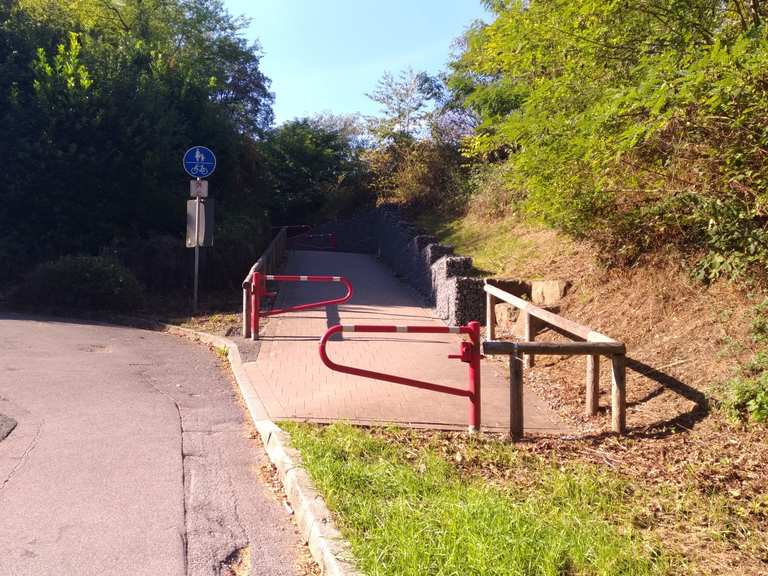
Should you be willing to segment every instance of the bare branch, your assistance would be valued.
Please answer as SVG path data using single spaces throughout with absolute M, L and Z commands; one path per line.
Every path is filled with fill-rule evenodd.
M 131 28 L 124 19 L 122 14 L 119 9 L 115 6 L 108 0 L 99 0 L 100 4 L 105 8 L 110 11 L 116 16 L 125 32 L 130 32 Z

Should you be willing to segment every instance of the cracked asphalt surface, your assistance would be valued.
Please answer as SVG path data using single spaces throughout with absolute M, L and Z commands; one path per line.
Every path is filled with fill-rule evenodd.
M 265 483 L 259 470 L 269 462 L 247 421 L 233 384 L 218 367 L 216 357 L 203 347 L 171 335 L 128 328 L 60 321 L 44 321 L 5 315 L 0 317 L 0 412 L 18 422 L 16 429 L 0 444 L 0 576 L 180 575 L 191 576 L 296 575 L 301 540 L 287 511 Z

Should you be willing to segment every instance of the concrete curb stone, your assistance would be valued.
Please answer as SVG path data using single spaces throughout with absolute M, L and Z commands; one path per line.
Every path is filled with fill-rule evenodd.
M 260 436 L 268 456 L 277 471 L 289 503 L 293 509 L 301 533 L 308 545 L 310 552 L 324 574 L 331 576 L 363 576 L 354 565 L 350 546 L 337 529 L 323 498 L 316 489 L 301 461 L 301 456 L 290 444 L 290 436 L 270 420 L 256 389 L 244 369 L 238 345 L 228 338 L 169 325 L 162 325 L 168 333 L 196 340 L 226 350 L 229 363 L 255 427 Z

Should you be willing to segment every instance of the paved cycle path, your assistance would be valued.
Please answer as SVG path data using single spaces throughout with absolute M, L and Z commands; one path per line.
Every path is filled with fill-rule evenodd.
M 230 567 L 240 563 L 238 575 L 295 575 L 300 540 L 289 515 L 261 478 L 259 467 L 268 462 L 247 422 L 233 385 L 218 367 L 216 357 L 202 347 L 167 334 L 118 327 L 0 316 L 0 412 L 19 424 L 0 444 L 0 575 L 5 576 L 127 576 L 230 576 Z
M 245 366 L 272 420 L 291 419 L 324 422 L 340 420 L 363 424 L 384 423 L 451 429 L 467 427 L 469 406 L 467 399 L 331 371 L 320 361 L 317 342 L 327 328 L 337 323 L 352 324 L 440 326 L 444 324 L 432 315 L 417 293 L 393 276 L 389 269 L 370 255 L 313 251 L 292 251 L 284 268 L 285 274 L 325 274 L 346 276 L 354 285 L 354 296 L 350 303 L 271 317 L 263 329 L 258 356 Z M 467 388 L 468 364 L 446 358 L 448 354 L 458 354 L 461 337 L 456 335 L 395 333 L 386 334 L 346 332 L 328 343 L 329 356 L 336 362 L 461 388 Z M 499 363 L 484 361 L 482 365 L 482 420 L 484 429 L 507 430 L 509 421 L 509 397 L 508 374 Z M 527 387 L 525 393 L 525 433 L 563 432 L 566 427 L 552 410 Z M 331 298 L 343 294 L 343 284 L 280 283 L 278 305 L 288 305 Z

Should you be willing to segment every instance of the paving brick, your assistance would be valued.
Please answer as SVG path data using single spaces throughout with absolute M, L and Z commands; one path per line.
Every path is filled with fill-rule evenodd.
M 257 373 L 258 391 L 272 420 L 291 419 L 324 422 L 342 420 L 358 423 L 383 423 L 452 429 L 466 427 L 469 404 L 467 399 L 331 371 L 321 362 L 318 352 L 319 339 L 329 326 L 339 323 L 350 324 L 442 326 L 442 322 L 434 317 L 415 291 L 395 278 L 388 268 L 368 254 L 297 251 L 290 253 L 284 271 L 288 274 L 325 274 L 346 276 L 354 285 L 354 298 L 346 304 L 273 316 L 265 326 L 260 349 L 256 361 L 245 364 L 246 371 Z M 468 366 L 460 361 L 447 359 L 447 355 L 458 353 L 461 336 L 445 334 L 405 334 L 345 333 L 328 345 L 329 356 L 336 362 L 466 389 Z M 486 360 L 482 366 L 482 427 L 497 430 L 507 429 L 509 395 L 507 373 L 499 363 Z M 532 433 L 567 432 L 567 425 L 528 387 L 525 391 L 525 429 Z M 281 283 L 277 306 L 321 300 L 343 294 L 343 286 L 337 284 Z

